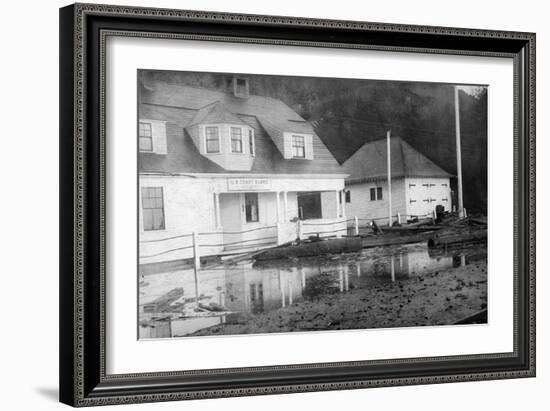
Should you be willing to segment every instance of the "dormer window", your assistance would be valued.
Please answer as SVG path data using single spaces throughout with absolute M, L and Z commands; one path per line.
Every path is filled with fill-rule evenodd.
M 153 152 L 153 143 L 152 124 L 147 122 L 139 122 L 139 151 L 144 152 Z
M 219 127 L 205 127 L 206 141 L 206 153 L 220 153 L 220 144 Z
M 298 135 L 292 135 L 292 156 L 295 158 L 305 158 L 305 140 L 304 136 Z
M 167 155 L 167 139 L 166 122 L 160 120 L 141 118 L 138 123 L 138 149 L 140 153 L 148 153 L 158 155 Z
M 243 151 L 242 133 L 242 129 L 239 127 L 230 127 L 231 143 L 231 152 L 236 153 L 242 153 Z
M 234 77 L 233 80 L 233 92 L 235 96 L 235 97 L 244 98 L 248 98 L 249 96 L 249 83 L 247 78 L 238 77 Z
M 239 171 L 250 171 L 253 161 L 253 154 L 249 151 L 252 143 L 252 150 L 254 150 L 254 142 L 250 143 L 251 132 L 252 128 L 244 123 L 223 123 L 214 123 L 198 124 L 186 129 L 190 137 L 199 151 L 199 153 L 226 170 Z

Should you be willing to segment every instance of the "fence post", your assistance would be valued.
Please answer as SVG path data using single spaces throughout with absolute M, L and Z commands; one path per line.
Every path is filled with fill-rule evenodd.
M 354 221 L 355 235 L 358 236 L 359 234 L 359 226 L 358 217 L 356 216 L 354 217 Z
M 463 208 L 463 212 L 465 219 L 468 215 L 467 214 L 467 212 L 466 208 Z
M 398 224 L 401 224 L 401 215 L 398 211 L 397 216 L 397 220 Z
M 298 240 L 300 240 L 302 236 L 303 229 L 302 224 L 302 220 L 298 220 L 297 225 L 297 236 Z
M 200 257 L 199 250 L 198 237 L 197 232 L 193 231 L 193 253 L 194 261 L 193 265 L 194 269 L 195 293 L 196 303 L 198 307 L 199 300 L 199 293 L 198 272 L 200 269 Z
M 432 216 L 435 221 L 437 218 L 436 212 L 434 208 L 433 213 L 433 215 Z

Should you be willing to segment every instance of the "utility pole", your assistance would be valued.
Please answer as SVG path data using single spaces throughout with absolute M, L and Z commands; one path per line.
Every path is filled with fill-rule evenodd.
M 388 196 L 388 226 L 391 227 L 392 223 L 392 197 L 391 174 L 391 146 L 390 142 L 391 134 L 391 130 L 387 130 L 387 174 Z
M 463 199 L 462 172 L 461 155 L 461 139 L 460 124 L 459 101 L 459 90 L 457 85 L 454 88 L 455 116 L 456 146 L 457 169 L 458 189 L 458 213 L 460 218 L 464 218 Z

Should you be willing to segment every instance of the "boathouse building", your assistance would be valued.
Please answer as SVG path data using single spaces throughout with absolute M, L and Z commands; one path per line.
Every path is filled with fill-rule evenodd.
M 450 181 L 451 175 L 399 137 L 391 137 L 390 142 L 391 165 L 392 205 L 392 221 L 395 222 L 399 218 L 401 222 L 423 216 L 432 216 L 437 205 L 443 206 L 445 211 L 452 211 Z M 341 165 L 348 176 L 345 181 L 346 191 L 345 201 L 346 213 L 351 216 L 356 216 L 361 219 L 374 220 L 380 225 L 387 225 L 389 212 L 387 157 L 387 139 L 383 139 L 366 143 Z
M 139 98 L 139 243 L 140 265 L 193 257 L 193 241 L 200 243 L 200 255 L 217 254 L 233 250 L 280 244 L 295 239 L 298 232 L 305 237 L 311 231 L 331 232 L 340 235 L 345 233 L 344 183 L 346 174 L 316 133 L 312 126 L 281 100 L 249 94 L 248 79 L 235 77 L 226 90 L 222 91 L 157 81 L 144 87 Z

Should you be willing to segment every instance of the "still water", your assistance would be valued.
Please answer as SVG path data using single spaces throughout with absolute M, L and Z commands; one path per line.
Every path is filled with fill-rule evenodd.
M 145 275 L 140 278 L 139 291 L 140 338 L 161 338 L 185 336 L 216 325 L 242 321 L 242 318 L 276 309 L 287 308 L 306 299 L 314 301 L 328 294 L 346 293 L 356 288 L 364 288 L 397 281 L 403 282 L 414 276 L 421 276 L 425 273 L 467 265 L 474 262 L 487 259 L 487 247 L 477 244 L 446 251 L 428 249 L 424 244 L 365 249 L 361 252 L 331 256 L 298 259 L 254 264 L 251 260 L 232 264 L 228 262 L 199 271 L 197 289 L 193 269 Z

